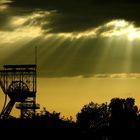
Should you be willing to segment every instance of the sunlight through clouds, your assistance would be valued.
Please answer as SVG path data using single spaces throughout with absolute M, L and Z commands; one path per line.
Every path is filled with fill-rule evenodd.
M 1 44 L 3 43 L 7 43 L 11 44 L 9 43 L 14 43 L 20 40 L 23 41 L 25 39 L 32 39 L 42 35 L 42 30 L 38 27 L 31 27 L 27 28 L 29 27 L 26 28 L 18 29 L 12 32 L 8 32 L 8 31 L 6 32 L 0 31 L 0 36 Z
M 128 38 L 131 40 L 135 39 L 140 38 L 140 29 L 136 29 L 132 28 L 133 29 L 130 29 L 128 34 Z
M 68 38 L 68 37 L 72 39 L 87 38 L 85 37 L 90 38 L 99 38 L 97 37 L 104 38 L 104 37 L 108 38 L 112 37 L 113 38 L 115 37 L 116 39 L 122 37 L 120 38 L 128 39 L 128 41 L 132 41 L 136 39 L 140 39 L 140 27 L 135 27 L 134 23 L 126 21 L 122 19 L 117 19 L 119 20 L 115 19 L 117 20 L 113 20 L 97 27 L 96 28 L 92 28 L 92 29 L 81 32 L 62 33 L 57 33 L 57 35 L 61 37 Z M 52 34 L 53 36 L 53 33 Z
M 34 12 L 33 14 L 26 16 L 14 16 L 10 18 L 9 25 L 11 26 L 12 30 L 8 31 L 0 31 L 0 35 L 1 43 L 12 43 L 16 42 L 20 40 L 27 39 L 33 39 L 35 38 L 43 35 L 43 31 L 41 26 L 40 27 L 40 23 L 37 23 L 37 20 L 46 17 L 51 14 L 48 12 L 42 12 L 38 11 L 40 12 Z M 42 20 L 41 25 L 45 24 L 47 24 L 48 20 L 47 20 L 43 22 Z
M 129 40 L 140 39 L 140 28 L 138 27 L 134 27 L 136 26 L 132 23 L 128 22 L 124 20 L 114 20 L 108 23 L 103 26 L 99 27 L 98 30 L 100 30 L 102 28 L 107 28 L 108 30 L 102 33 L 101 32 L 101 36 L 106 37 L 120 37 L 120 36 L 124 38 L 125 37 Z
M 47 12 L 40 11 L 36 11 L 38 12 L 33 12 L 32 14 L 27 16 L 28 15 L 24 16 L 14 16 L 12 17 L 10 22 L 11 26 L 14 26 L 16 28 L 23 26 L 23 27 L 30 26 L 39 26 L 40 28 L 45 24 L 49 24 L 49 20 L 47 19 L 50 15 L 52 13 L 45 11 Z
M 120 20 L 113 20 L 107 23 L 106 22 L 106 26 L 111 27 L 111 26 L 118 27 L 125 27 L 129 25 L 130 24 L 126 21 L 122 19 Z
M 0 0 L 0 12 L 1 12 L 7 9 L 8 7 L 7 3 L 11 3 L 11 1 L 9 0 Z
M 13 17 L 11 20 L 11 26 L 14 26 L 15 27 L 23 25 L 28 19 L 27 17 Z
M 135 27 L 135 25 L 134 24 L 124 20 L 113 20 L 100 26 L 80 33 L 80 32 L 74 33 L 70 33 L 64 34 L 65 37 L 65 35 L 75 39 L 78 38 L 86 37 L 93 38 L 102 37 L 100 38 L 105 37 L 116 37 L 116 39 L 121 37 L 124 38 L 128 39 L 129 42 L 129 40 L 131 41 L 135 39 L 140 39 L 140 29 L 139 27 Z M 59 35 L 61 35 L 60 33 Z
M 124 19 L 113 20 L 104 24 L 91 29 L 80 32 L 56 33 L 51 33 L 50 23 L 51 12 L 43 11 L 37 11 L 27 16 L 15 16 L 11 17 L 10 22 L 10 26 L 12 27 L 13 31 L 6 32 L 2 31 L 0 31 L 0 40 L 1 38 L 3 42 L 8 42 L 6 41 L 12 42 L 10 41 L 14 39 L 12 38 L 16 38 L 15 41 L 16 41 L 21 38 L 26 36 L 29 37 L 33 38 L 41 35 L 45 38 L 49 36 L 57 36 L 64 39 L 69 38 L 70 40 L 74 40 L 88 38 L 116 38 L 114 39 L 121 38 L 128 39 L 128 41 L 132 41 L 136 39 L 140 39 L 140 27 L 135 27 L 134 23 L 123 20 Z M 10 36 L 7 36 L 7 34 L 10 34 Z M 45 25 L 45 29 L 44 27 Z
M 138 62 L 134 61 L 139 58 L 139 55 L 135 53 L 139 52 L 139 47 L 138 47 L 140 35 L 140 28 L 136 27 L 134 23 L 119 19 L 113 20 L 96 27 L 84 31 L 76 32 L 59 32 L 55 33 L 51 32 L 50 23 L 51 12 L 36 11 L 29 15 L 18 16 L 14 16 L 10 18 L 9 23 L 12 27 L 12 30 L 0 30 L 0 35 L 1 45 L 6 46 L 13 46 L 19 50 L 14 53 L 10 52 L 9 58 L 7 60 L 1 59 L 2 63 L 8 62 L 13 63 L 21 63 L 26 62 L 29 60 L 21 59 L 10 59 L 16 57 L 19 53 L 26 52 L 24 56 L 30 58 L 30 62 L 34 62 L 32 57 L 33 53 L 33 46 L 38 45 L 38 64 L 40 68 L 41 76 L 56 77 L 70 76 L 71 77 L 81 75 L 89 77 L 93 74 L 102 73 L 127 73 L 138 72 L 140 68 L 139 67 Z M 30 51 L 28 50 L 30 47 Z

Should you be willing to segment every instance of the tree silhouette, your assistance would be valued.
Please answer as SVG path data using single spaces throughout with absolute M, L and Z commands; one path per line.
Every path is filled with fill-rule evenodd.
M 136 123 L 138 111 L 138 107 L 136 106 L 135 105 L 135 100 L 132 98 L 123 99 L 119 98 L 113 98 L 110 103 L 109 106 L 111 115 L 110 118 L 110 133 L 111 139 L 115 140 L 122 139 L 133 139 L 134 137 L 134 132 L 136 127 Z
M 107 130 L 109 123 L 109 113 L 110 115 L 108 105 L 104 103 L 102 104 L 101 105 L 96 103 L 90 102 L 89 104 L 85 105 L 84 106 L 81 110 L 82 111 L 77 114 L 77 123 L 78 125 L 81 129 L 82 133 L 85 137 L 89 137 L 89 139 L 92 135 L 92 138 L 97 139 L 102 139 L 106 137 L 107 135 Z
M 17 133 L 22 136 L 23 139 L 26 139 L 27 137 L 32 139 L 37 137 L 40 136 L 53 139 L 82 139 L 89 140 L 87 139 L 102 140 L 135 140 L 140 139 L 139 137 L 140 123 L 140 116 L 138 108 L 135 104 L 135 99 L 131 98 L 121 99 L 123 98 L 113 98 L 109 104 L 105 103 L 100 104 L 92 102 L 83 106 L 83 108 L 78 112 L 76 116 L 77 118 L 76 122 L 73 121 L 71 116 L 69 119 L 64 117 L 60 118 L 60 112 L 55 112 L 57 111 L 50 112 L 45 108 L 35 115 L 35 117 L 31 119 L 24 119 L 16 118 L 12 117 L 6 120 L 4 120 L 0 119 L 0 127 L 1 137 L 3 133 L 4 132 L 11 132 L 10 139 L 15 138 L 12 134 Z M 3 136 L 7 136 L 9 135 L 5 135 Z

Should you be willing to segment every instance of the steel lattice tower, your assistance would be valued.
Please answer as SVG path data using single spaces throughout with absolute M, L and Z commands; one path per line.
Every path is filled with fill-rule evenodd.
M 35 114 L 36 109 L 39 109 L 39 104 L 36 104 L 36 100 L 37 82 L 36 65 L 4 65 L 3 68 L 3 70 L 0 70 L 0 85 L 6 97 L 8 96 L 10 99 L 9 103 L 7 105 L 5 104 L 1 112 L 0 117 L 1 119 L 5 119 L 9 118 L 10 113 L 12 109 L 16 102 L 16 108 L 21 110 L 21 118 L 32 118 Z

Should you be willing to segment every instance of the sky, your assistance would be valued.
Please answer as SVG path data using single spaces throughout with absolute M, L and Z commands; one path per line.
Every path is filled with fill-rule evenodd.
M 92 101 L 100 103 L 104 102 L 108 102 L 114 97 L 120 97 L 124 98 L 129 97 L 134 97 L 137 105 L 140 105 L 140 97 L 139 93 L 140 89 L 139 85 L 140 81 L 140 45 L 139 47 L 140 41 L 140 2 L 136 0 L 88 0 L 6 0 L 0 0 L 0 65 L 1 69 L 4 64 L 30 64 L 35 63 L 35 47 L 37 47 L 38 82 L 37 100 L 40 105 L 51 111 L 55 110 L 65 116 L 71 115 L 74 117 L 77 112 L 79 112 L 83 105 Z M 3 104 L 3 94 L 1 90 L 1 104 Z

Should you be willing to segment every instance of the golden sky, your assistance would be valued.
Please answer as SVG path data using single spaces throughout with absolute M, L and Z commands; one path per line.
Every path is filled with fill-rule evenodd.
M 67 117 L 71 115 L 75 118 L 76 113 L 78 113 L 85 104 L 87 104 L 92 101 L 96 103 L 104 103 L 107 102 L 108 104 L 113 97 L 117 97 L 124 98 L 131 97 L 135 98 L 136 104 L 136 105 L 140 106 L 140 95 L 139 93 L 140 89 L 139 82 L 140 84 L 140 79 L 137 79 L 133 77 L 129 77 L 121 78 L 122 77 L 114 78 L 86 78 L 76 77 L 74 78 L 43 78 L 39 79 L 38 87 L 37 100 L 39 102 L 40 102 L 42 107 L 46 106 L 47 109 L 51 111 L 55 110 L 59 112 L 61 112 L 62 117 L 63 115 Z
M 106 78 L 95 77 L 93 78 L 84 78 L 80 77 L 68 78 L 38 78 L 37 100 L 37 103 L 40 103 L 41 111 L 45 106 L 48 111 L 52 112 L 53 111 L 61 112 L 61 117 L 64 116 L 66 117 L 73 116 L 74 120 L 76 118 L 76 114 L 80 111 L 83 106 L 83 105 L 87 104 L 92 101 L 96 103 L 106 103 L 104 102 L 110 103 L 111 98 L 117 97 L 124 98 L 131 97 L 135 98 L 135 103 L 139 108 L 140 104 L 140 85 L 139 87 L 140 79 L 130 76 L 132 77 L 125 77 L 123 78 L 119 76 L 115 78 L 106 77 Z M 0 94 L 1 98 L 0 101 L 1 107 L 0 105 L 1 108 L 4 102 L 4 95 L 1 90 Z M 12 114 L 17 116 L 19 115 L 19 111 L 17 109 L 13 109 Z

